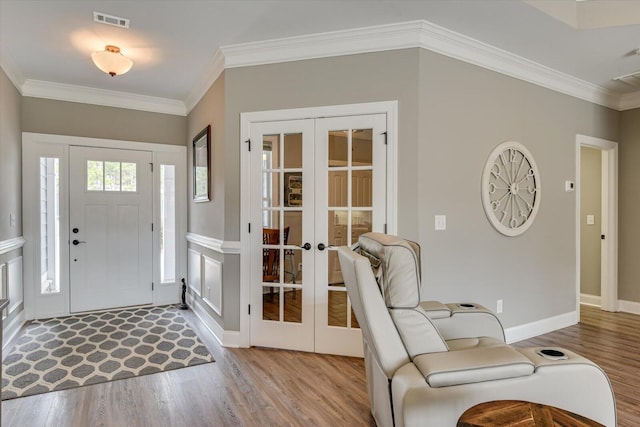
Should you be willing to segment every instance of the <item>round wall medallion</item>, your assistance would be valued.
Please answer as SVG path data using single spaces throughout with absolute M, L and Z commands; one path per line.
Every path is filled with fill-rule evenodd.
M 483 206 L 488 219 L 495 229 L 506 236 L 516 236 L 522 234 L 530 227 L 534 220 L 540 205 L 541 185 L 538 169 L 532 155 L 522 144 L 512 141 L 507 141 L 497 146 L 488 157 L 483 173 L 481 190 Z

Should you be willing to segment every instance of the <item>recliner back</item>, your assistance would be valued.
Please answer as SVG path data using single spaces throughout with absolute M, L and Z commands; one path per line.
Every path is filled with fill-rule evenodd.
M 378 279 L 378 284 L 383 295 L 386 306 L 392 318 L 396 328 L 411 359 L 420 354 L 449 351 L 448 346 L 438 331 L 420 305 L 420 269 L 419 248 L 417 244 L 395 236 L 372 232 L 361 235 L 359 239 L 360 251 L 378 262 L 376 275 Z

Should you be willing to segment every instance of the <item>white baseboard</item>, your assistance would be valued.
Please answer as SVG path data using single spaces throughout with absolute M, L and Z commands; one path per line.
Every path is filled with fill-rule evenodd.
M 580 304 L 582 304 L 592 306 L 601 307 L 601 296 L 580 293 Z
M 190 295 L 189 294 L 188 301 L 189 305 L 198 318 L 202 321 L 205 326 L 211 333 L 216 340 L 224 347 L 231 347 L 236 348 L 241 347 L 240 342 L 240 331 L 225 331 L 221 325 L 212 318 L 204 308 L 201 303 Z
M 636 314 L 640 315 L 640 304 L 639 302 L 620 300 L 618 301 L 619 305 L 619 311 L 625 312 L 627 313 Z
M 7 344 L 10 343 L 26 322 L 26 315 L 25 310 L 22 310 L 11 322 L 3 326 L 2 343 L 2 347 L 3 353 L 6 353 L 7 348 Z
M 521 325 L 505 329 L 505 335 L 507 343 L 511 343 L 520 341 L 534 337 L 560 329 L 577 324 L 578 322 L 578 316 L 576 311 L 563 314 Z

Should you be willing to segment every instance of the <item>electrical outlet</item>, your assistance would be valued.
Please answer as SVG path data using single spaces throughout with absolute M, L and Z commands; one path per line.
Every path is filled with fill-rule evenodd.
M 503 301 L 502 299 L 498 299 L 497 302 L 497 310 L 496 310 L 498 314 L 503 312 Z
M 16 223 L 16 215 L 14 213 L 10 213 L 10 228 L 11 228 L 15 227 Z

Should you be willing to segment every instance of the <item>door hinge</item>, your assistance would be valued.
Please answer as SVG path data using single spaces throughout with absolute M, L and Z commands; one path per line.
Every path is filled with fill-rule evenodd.
M 154 229 L 154 223 L 151 223 L 151 230 L 153 233 Z
M 251 223 L 248 223 L 248 233 L 251 233 Z
M 154 289 L 154 282 L 152 282 L 152 292 Z
M 248 315 L 251 315 L 251 307 L 249 303 L 248 308 Z
M 153 164 L 154 163 L 149 163 L 150 165 L 151 171 L 152 173 L 154 169 Z
M 384 227 L 384 233 L 387 234 L 387 225 L 385 222 Z
M 248 139 L 244 142 L 248 144 L 248 151 L 251 151 L 251 141 L 252 140 Z
M 605 236 L 603 233 L 601 236 L 601 240 L 605 240 Z
M 382 131 L 382 135 L 384 135 L 384 144 L 387 145 L 387 141 L 388 135 L 387 131 L 383 132 Z

